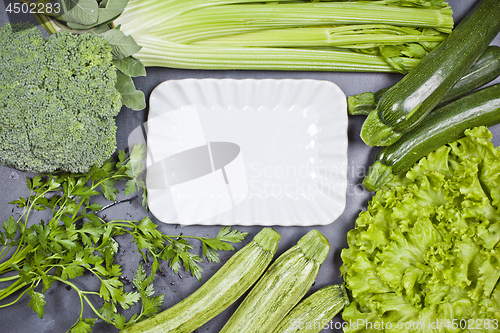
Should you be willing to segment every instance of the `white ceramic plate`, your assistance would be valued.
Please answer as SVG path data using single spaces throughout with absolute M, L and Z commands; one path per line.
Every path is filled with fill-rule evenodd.
M 187 79 L 162 82 L 151 94 L 149 116 L 147 125 L 148 165 L 147 177 L 148 203 L 150 210 L 160 221 L 168 223 L 212 225 L 260 225 L 305 226 L 329 224 L 342 214 L 345 207 L 347 180 L 347 120 L 346 97 L 338 86 L 328 81 L 308 80 L 277 80 Z

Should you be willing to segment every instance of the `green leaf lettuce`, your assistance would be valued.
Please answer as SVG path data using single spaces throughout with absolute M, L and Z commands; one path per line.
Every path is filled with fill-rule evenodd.
M 491 134 L 486 127 L 479 127 L 466 131 L 465 137 L 442 147 L 420 160 L 412 169 L 375 194 L 366 211 L 360 212 L 355 228 L 348 233 L 348 248 L 343 250 L 341 256 L 344 263 L 341 269 L 346 285 L 352 297 L 352 303 L 343 311 L 343 319 L 348 323 L 343 332 L 464 332 L 481 321 L 480 332 L 498 332 L 500 325 L 500 244 L 500 151 L 491 144 Z M 404 323 L 413 323 L 412 329 L 400 329 Z

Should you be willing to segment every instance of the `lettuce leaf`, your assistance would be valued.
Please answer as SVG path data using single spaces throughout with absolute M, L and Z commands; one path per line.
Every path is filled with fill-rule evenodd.
M 442 147 L 424 157 L 405 174 L 394 179 L 384 189 L 377 192 L 370 202 L 366 211 L 361 212 L 357 219 L 355 228 L 348 233 L 348 248 L 343 250 L 341 272 L 352 299 L 351 305 L 343 311 L 344 332 L 464 332 L 481 321 L 480 332 L 498 332 L 500 327 L 500 152 L 491 142 L 492 135 L 486 127 L 478 127 L 466 131 L 465 137 Z

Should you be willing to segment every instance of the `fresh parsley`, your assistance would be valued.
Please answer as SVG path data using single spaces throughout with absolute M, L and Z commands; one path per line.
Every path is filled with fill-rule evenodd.
M 163 295 L 154 296 L 153 282 L 155 274 L 160 268 L 160 261 L 164 260 L 176 274 L 182 267 L 201 281 L 202 268 L 197 264 L 205 259 L 211 262 L 219 262 L 218 250 L 228 251 L 235 249 L 230 243 L 240 242 L 247 234 L 224 226 L 215 238 L 162 234 L 148 216 L 139 221 L 119 220 L 106 221 L 97 214 L 104 207 L 91 199 L 104 195 L 107 200 L 115 201 L 119 192 L 116 186 L 120 181 L 126 181 L 124 195 L 142 193 L 143 206 L 147 199 L 145 184 L 141 177 L 145 167 L 142 162 L 145 158 L 146 148 L 138 144 L 128 154 L 121 150 L 116 161 L 109 160 L 100 167 L 95 166 L 86 174 L 55 173 L 27 178 L 27 186 L 30 191 L 29 196 L 10 202 L 24 209 L 19 218 L 10 217 L 2 224 L 3 230 L 0 234 L 0 282 L 7 282 L 8 286 L 0 290 L 0 301 L 13 294 L 19 295 L 12 303 L 0 304 L 0 308 L 16 303 L 23 295 L 28 294 L 30 298 L 29 305 L 40 318 L 44 316 L 45 293 L 57 281 L 70 287 L 78 294 L 81 306 L 80 316 L 69 330 L 73 333 L 91 332 L 94 324 L 99 319 L 114 325 L 120 329 L 151 316 L 157 313 L 163 301 Z M 153 260 L 149 277 L 141 263 L 137 269 L 133 282 L 137 290 L 129 292 L 124 291 L 120 277 L 122 273 L 121 265 L 114 260 L 120 246 L 114 237 L 127 234 L 137 246 L 137 250 L 145 261 Z M 100 289 L 96 291 L 82 290 L 71 281 L 87 273 L 92 273 L 100 282 Z M 28 222 L 33 212 L 43 210 L 50 212 L 50 219 L 29 226 Z M 120 308 L 125 310 L 139 302 L 142 309 L 127 321 Z M 194 246 L 187 239 L 199 240 L 202 245 L 202 257 L 193 253 Z M 99 318 L 83 318 L 83 310 L 86 303 Z M 105 304 L 99 307 L 91 300 L 99 297 Z

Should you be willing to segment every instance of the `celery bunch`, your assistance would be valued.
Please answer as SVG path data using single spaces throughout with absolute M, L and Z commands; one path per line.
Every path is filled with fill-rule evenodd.
M 132 37 L 142 48 L 135 56 L 147 66 L 204 69 L 258 69 L 281 70 L 332 70 L 339 71 L 406 72 L 415 66 L 418 61 L 445 39 L 453 28 L 452 10 L 444 0 L 382 0 L 360 1 L 328 1 L 290 0 L 257 2 L 252 0 L 129 0 L 121 15 L 111 23 L 123 33 Z M 49 24 L 56 23 L 61 27 L 60 22 L 46 19 Z M 85 31 L 85 24 L 77 27 Z M 111 0 L 105 2 L 108 7 Z M 85 2 L 94 0 L 80 0 Z

